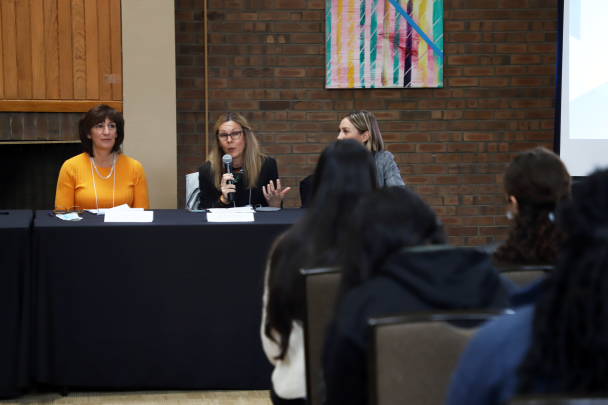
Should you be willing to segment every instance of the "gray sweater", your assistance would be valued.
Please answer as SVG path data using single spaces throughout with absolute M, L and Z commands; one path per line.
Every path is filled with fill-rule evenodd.
M 377 173 L 378 187 L 384 187 L 397 186 L 406 187 L 402 179 L 397 165 L 391 152 L 385 151 L 379 151 L 375 153 L 375 158 Z

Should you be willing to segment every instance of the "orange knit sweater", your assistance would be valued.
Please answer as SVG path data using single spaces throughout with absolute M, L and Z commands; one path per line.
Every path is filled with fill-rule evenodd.
M 122 154 L 118 155 L 114 173 L 105 181 L 93 169 L 94 183 L 92 178 L 90 157 L 87 153 L 83 153 L 64 162 L 59 175 L 57 186 L 55 205 L 64 207 L 79 206 L 84 209 L 96 209 L 95 188 L 97 196 L 97 203 L 99 208 L 112 208 L 114 181 L 116 175 L 116 181 L 114 193 L 114 206 L 127 204 L 132 208 L 149 208 L 148 192 L 146 178 L 143 168 L 139 162 Z M 105 177 L 110 173 L 111 168 L 98 168 L 99 174 Z

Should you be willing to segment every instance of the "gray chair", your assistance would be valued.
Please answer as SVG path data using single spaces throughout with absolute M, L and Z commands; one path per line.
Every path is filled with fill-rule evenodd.
M 369 404 L 376 405 L 410 404 L 423 405 L 443 405 L 451 377 L 452 372 L 456 367 L 462 351 L 481 323 L 511 311 L 496 311 L 477 310 L 473 311 L 463 311 L 406 313 L 393 316 L 371 318 L 368 322 L 370 327 L 369 374 Z
M 325 330 L 335 313 L 335 304 L 342 276 L 341 270 L 337 268 L 324 268 L 320 269 L 301 270 L 301 274 L 304 276 L 305 300 L 304 338 L 305 348 L 307 401 L 308 405 L 321 405 L 322 401 L 320 385 L 322 381 L 321 368 L 321 361 L 325 337 Z
M 507 405 L 608 405 L 608 397 L 570 397 L 554 395 L 555 396 L 550 396 L 542 397 L 538 396 L 530 397 L 524 397 L 514 398 L 509 401 Z
M 199 172 L 195 172 L 186 175 L 186 209 L 198 209 L 199 204 L 200 200 L 199 177 Z
M 555 269 L 553 265 L 523 265 L 521 266 L 510 266 L 498 267 L 500 274 L 509 279 L 521 287 L 526 285 L 535 280 L 544 276 Z

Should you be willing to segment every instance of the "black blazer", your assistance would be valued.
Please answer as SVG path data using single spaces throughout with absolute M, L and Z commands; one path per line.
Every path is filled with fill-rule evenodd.
M 212 208 L 224 208 L 234 206 L 233 204 L 229 205 L 223 205 L 218 201 L 222 193 L 215 185 L 210 162 L 207 162 L 199 168 L 199 178 L 200 198 L 199 209 Z M 262 206 L 269 206 L 262 192 L 262 186 L 266 186 L 272 180 L 276 186 L 276 180 L 279 179 L 276 160 L 270 157 L 265 157 L 262 166 L 257 186 L 251 190 L 251 205 L 255 206 L 259 204 Z M 250 202 L 250 190 L 246 188 L 244 181 L 236 182 L 235 202 L 237 207 L 247 206 Z

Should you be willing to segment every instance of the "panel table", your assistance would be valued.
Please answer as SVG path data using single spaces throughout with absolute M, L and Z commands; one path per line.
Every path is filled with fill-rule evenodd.
M 32 210 L 12 210 L 6 211 L 0 210 L 4 214 L 0 215 L 0 398 L 17 396 L 28 383 L 28 369 L 29 317 L 30 238 L 33 215 Z
M 50 217 L 44 212 L 38 212 L 34 224 L 37 278 L 36 328 L 34 378 L 38 382 L 67 386 L 108 387 L 166 387 L 208 389 L 269 389 L 272 369 L 261 348 L 260 331 L 263 278 L 267 255 L 273 240 L 297 221 L 303 211 L 298 209 L 285 209 L 280 211 L 255 213 L 255 223 L 207 223 L 205 214 L 191 213 L 184 210 L 154 210 L 154 223 L 132 224 L 103 223 L 103 218 L 87 213 L 81 222 L 69 222 Z

